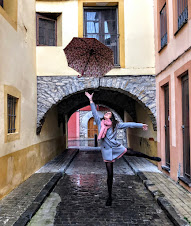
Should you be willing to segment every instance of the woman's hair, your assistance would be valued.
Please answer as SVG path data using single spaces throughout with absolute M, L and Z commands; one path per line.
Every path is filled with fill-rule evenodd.
M 110 119 L 112 123 L 112 128 L 114 132 L 116 126 L 119 122 L 116 120 L 114 115 L 112 111 L 111 113 L 111 118 Z M 104 120 L 104 116 L 100 119 L 103 120 Z
M 111 114 L 111 118 L 110 119 L 112 122 L 112 128 L 114 132 L 116 126 L 118 123 L 118 121 L 116 120 L 114 115 L 112 111 Z

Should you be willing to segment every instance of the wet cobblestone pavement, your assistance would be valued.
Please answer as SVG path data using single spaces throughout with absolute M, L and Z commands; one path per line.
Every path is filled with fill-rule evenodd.
M 106 174 L 105 164 L 102 160 L 100 152 L 94 151 L 89 152 L 81 151 L 75 158 L 62 179 L 60 180 L 52 193 L 52 197 L 48 198 L 44 204 L 30 223 L 31 226 L 38 225 L 53 225 L 57 226 L 62 225 L 85 225 L 89 226 L 94 225 L 110 225 L 114 226 L 129 225 L 151 225 L 155 226 L 160 225 L 173 225 L 169 220 L 148 191 L 131 170 L 123 158 L 120 159 L 114 163 L 114 174 L 113 197 L 113 203 L 111 207 L 106 207 L 105 203 L 107 195 Z M 42 218 L 51 215 L 51 210 L 47 210 L 48 203 L 50 198 L 53 198 L 55 195 L 57 202 L 53 216 L 53 224 L 49 224 L 51 220 L 46 220 L 46 218 L 42 224 Z

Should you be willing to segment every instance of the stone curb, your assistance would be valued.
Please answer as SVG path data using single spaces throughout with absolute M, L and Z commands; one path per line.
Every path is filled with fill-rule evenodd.
M 79 151 L 77 148 L 76 150 L 71 156 L 71 157 L 64 167 L 61 168 L 59 173 L 55 173 L 55 174 L 50 180 L 44 187 L 32 203 L 26 210 L 13 225 L 14 226 L 24 226 L 28 224 L 31 219 L 40 208 L 41 206 L 52 191 L 53 190 L 60 179 L 66 171 L 73 160 L 79 152 Z
M 152 195 L 156 200 L 159 205 L 164 211 L 168 217 L 175 226 L 190 226 L 190 224 L 180 216 L 177 213 L 174 208 L 168 200 L 166 199 L 164 194 L 159 190 L 155 188 L 155 184 L 146 177 L 144 173 L 140 171 L 129 162 L 128 161 L 124 156 L 123 158 L 128 165 L 132 170 L 140 179 L 147 189 Z

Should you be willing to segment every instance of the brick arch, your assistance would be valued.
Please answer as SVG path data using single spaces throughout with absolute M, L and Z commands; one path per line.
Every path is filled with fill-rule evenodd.
M 100 89 L 106 89 L 116 91 L 120 93 L 124 94 L 130 97 L 139 103 L 146 110 L 152 121 L 154 130 L 156 130 L 156 97 L 155 76 L 149 75 L 142 75 L 140 76 L 125 76 L 115 77 L 115 76 L 99 78 L 80 78 L 68 76 L 38 76 L 37 79 L 37 134 L 39 134 L 47 114 L 50 109 L 54 106 L 58 104 L 62 101 L 65 101 L 73 95 L 82 92 L 89 89 L 93 90 Z

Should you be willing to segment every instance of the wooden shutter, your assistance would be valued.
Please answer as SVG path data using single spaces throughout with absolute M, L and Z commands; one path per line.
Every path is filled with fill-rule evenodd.
M 55 16 L 48 16 L 50 17 L 41 14 L 37 14 L 37 45 L 40 46 L 56 46 L 57 44 L 57 21 L 55 18 Z

